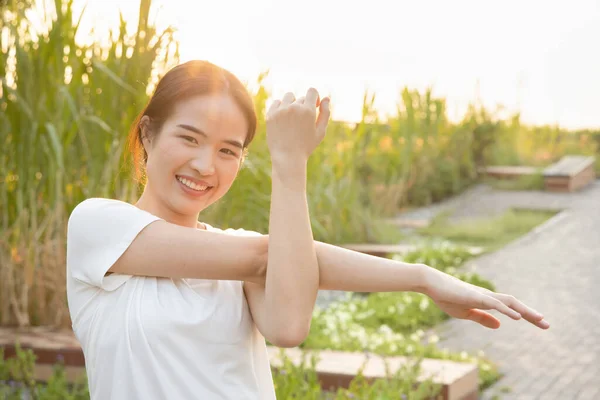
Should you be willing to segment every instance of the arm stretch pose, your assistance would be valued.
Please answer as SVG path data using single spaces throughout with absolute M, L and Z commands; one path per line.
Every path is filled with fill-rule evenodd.
M 441 309 L 453 317 L 471 320 L 490 328 L 498 328 L 501 322 L 487 311 L 496 310 L 511 318 L 525 320 L 542 329 L 550 327 L 541 315 L 510 295 L 491 292 L 424 265 L 405 263 L 367 255 L 313 240 L 306 194 L 308 158 L 324 137 L 330 114 L 330 98 L 321 99 L 313 87 L 301 98 L 288 93 L 271 105 L 266 116 L 267 142 L 271 158 L 272 188 L 268 236 L 241 229 L 222 230 L 199 221 L 200 213 L 228 192 L 242 165 L 246 151 L 256 132 L 257 119 L 251 97 L 243 84 L 229 72 L 206 61 L 192 61 L 173 68 L 161 78 L 151 98 L 132 126 L 128 143 L 143 190 L 135 205 L 114 199 L 90 198 L 77 205 L 69 219 L 67 241 L 67 294 L 74 331 L 83 347 L 91 399 L 124 399 L 205 398 L 274 399 L 274 393 L 264 338 L 279 347 L 295 347 L 307 338 L 318 289 L 367 292 L 412 291 L 429 295 Z

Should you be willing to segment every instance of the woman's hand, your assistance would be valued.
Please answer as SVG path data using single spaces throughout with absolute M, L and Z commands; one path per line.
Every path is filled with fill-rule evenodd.
M 523 318 L 539 328 L 548 329 L 550 325 L 543 318 L 541 314 L 530 308 L 510 295 L 497 293 L 465 282 L 431 267 L 425 267 L 424 286 L 422 292 L 432 298 L 439 308 L 454 318 L 471 320 L 491 329 L 497 329 L 500 325 L 500 321 L 492 315 L 484 310 L 490 310 L 494 309 L 516 320 Z
M 267 112 L 266 122 L 267 132 L 267 141 L 273 164 L 294 162 L 306 163 L 310 155 L 323 139 L 330 115 L 329 97 L 320 101 L 318 91 L 311 87 L 305 96 L 298 99 L 291 93 L 286 93 L 281 101 L 276 99 Z M 315 111 L 319 106 L 319 113 L 318 118 Z

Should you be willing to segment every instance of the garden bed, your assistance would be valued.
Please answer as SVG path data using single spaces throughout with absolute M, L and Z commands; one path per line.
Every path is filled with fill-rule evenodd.
M 402 357 L 383 357 L 368 354 L 333 351 L 304 351 L 300 349 L 280 349 L 268 346 L 269 356 L 274 375 L 274 381 L 279 398 L 289 398 L 286 394 L 305 399 L 347 398 L 349 394 L 362 398 L 372 398 L 367 393 L 398 395 L 410 393 L 414 399 L 425 399 L 435 395 L 442 400 L 468 400 L 477 398 L 477 368 L 474 364 Z M 71 330 L 53 330 L 41 327 L 26 329 L 0 328 L 0 393 L 7 399 L 10 391 L 15 398 L 22 398 L 16 393 L 20 389 L 40 395 L 45 392 L 51 398 L 89 399 L 82 349 Z

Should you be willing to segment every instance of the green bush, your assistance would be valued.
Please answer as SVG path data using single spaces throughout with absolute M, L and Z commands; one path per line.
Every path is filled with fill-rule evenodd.
M 53 367 L 53 372 L 50 378 L 47 382 L 43 383 L 36 382 L 34 376 L 34 368 L 36 357 L 30 349 L 22 350 L 18 343 L 16 346 L 16 357 L 8 359 L 4 359 L 4 351 L 0 347 L 0 398 L 7 400 L 22 400 L 26 394 L 31 398 L 35 400 L 87 400 L 90 398 L 87 386 L 87 377 L 83 374 L 74 384 L 70 384 L 67 380 L 63 361 L 58 361 Z

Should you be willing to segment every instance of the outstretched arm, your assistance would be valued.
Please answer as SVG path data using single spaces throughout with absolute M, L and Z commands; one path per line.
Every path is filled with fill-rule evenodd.
M 472 320 L 486 327 L 494 329 L 500 327 L 500 321 L 484 310 L 494 309 L 514 319 L 523 319 L 542 329 L 549 329 L 549 324 L 544 320 L 543 316 L 510 295 L 492 292 L 484 288 L 469 284 L 440 271 L 422 264 L 411 264 L 374 256 L 316 241 L 315 243 L 320 275 L 319 289 L 361 292 L 380 292 L 409 291 L 427 294 L 443 311 L 456 318 Z M 260 328 L 260 321 L 263 317 L 264 309 L 261 305 L 261 295 L 264 291 L 263 285 L 245 282 L 246 290 L 255 321 Z M 267 251 L 265 243 L 269 241 L 269 235 L 264 235 L 263 251 Z
M 382 292 L 405 291 L 424 292 L 424 277 L 425 269 L 423 265 L 399 262 L 394 260 L 373 256 L 321 242 L 316 242 L 317 254 L 320 273 L 320 279 L 319 290 L 335 290 L 357 292 Z
M 471 320 L 493 329 L 500 327 L 500 321 L 484 310 L 494 309 L 514 319 L 524 319 L 543 329 L 549 328 L 549 324 L 543 320 L 543 316 L 510 295 L 494 292 L 465 282 L 431 267 L 421 264 L 411 264 L 364 254 L 316 241 L 320 273 L 320 289 L 367 292 L 412 291 L 428 295 L 443 311 L 456 318 Z

